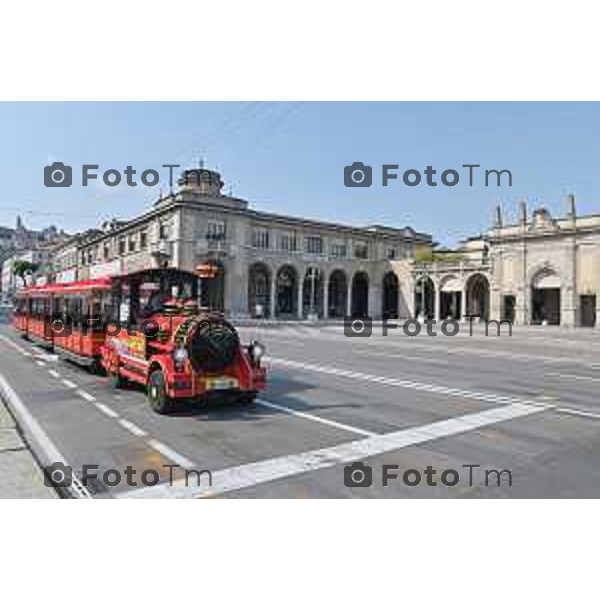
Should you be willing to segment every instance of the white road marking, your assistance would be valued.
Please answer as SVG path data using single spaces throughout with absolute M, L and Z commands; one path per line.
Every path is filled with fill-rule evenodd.
M 48 369 L 48 374 L 55 378 L 59 378 L 60 376 L 60 375 L 57 371 L 50 369 L 49 371 Z
M 280 411 L 299 417 L 333 427 L 354 433 L 364 436 L 372 436 L 376 433 L 324 418 L 305 412 L 294 410 L 290 408 L 261 399 L 256 399 L 256 404 Z
M 139 437 L 143 437 L 147 435 L 147 433 L 132 422 L 122 418 L 119 420 L 119 424 L 126 429 L 135 436 Z
M 409 356 L 406 354 L 395 354 L 388 352 L 375 352 L 371 351 L 365 352 L 353 350 L 353 353 L 358 355 L 369 356 L 383 356 L 396 359 L 399 358 L 403 361 L 412 361 L 425 364 L 434 364 L 446 366 L 450 366 L 448 361 L 444 359 L 438 359 L 425 357 L 413 356 Z
M 95 406 L 102 412 L 108 416 L 112 418 L 118 418 L 119 416 L 118 414 L 109 407 L 102 403 L 98 402 L 97 402 L 93 405 Z
M 39 366 L 43 366 L 42 367 L 46 366 L 44 362 L 40 360 L 36 360 L 36 364 Z
M 77 392 L 76 393 L 86 400 L 90 402 L 94 402 L 97 400 L 94 396 L 83 390 L 77 390 Z
M 535 354 L 518 353 L 511 351 L 486 350 L 480 346 L 471 348 L 463 347 L 453 347 L 443 342 L 435 342 L 436 338 L 428 338 L 429 342 L 420 342 L 413 338 L 401 337 L 399 343 L 391 334 L 386 342 L 373 337 L 367 338 L 345 338 L 350 344 L 361 344 L 361 349 L 376 346 L 397 350 L 400 346 L 408 352 L 422 351 L 427 352 L 441 352 L 450 358 L 454 355 L 475 355 L 482 358 L 500 358 L 516 360 L 523 362 L 567 363 L 577 364 L 592 368 L 599 368 L 600 364 L 594 361 L 572 356 L 546 356 L 539 353 Z M 324 333 L 321 339 L 332 341 L 340 341 L 341 334 Z M 279 331 L 269 331 L 269 335 L 277 337 L 289 335 Z M 480 339 L 499 340 L 504 341 L 514 339 L 509 337 L 501 338 L 482 338 Z M 477 336 L 465 338 L 477 341 Z
M 148 445 L 150 446 L 155 450 L 184 468 L 189 469 L 194 467 L 195 463 L 188 459 L 171 448 L 165 444 L 156 439 L 152 439 L 148 441 Z
M 5 343 L 24 356 L 31 356 L 31 353 L 21 346 L 6 336 L 4 335 L 0 335 L 0 340 L 1 340 Z
M 77 384 L 70 380 L 66 379 L 61 379 L 62 383 L 67 387 L 71 389 L 75 389 L 79 386 Z
M 578 416 L 595 419 L 600 419 L 600 414 L 588 411 L 578 409 L 563 407 L 556 408 L 556 412 L 568 414 Z
M 597 378 L 588 376 L 584 376 L 572 374 L 562 373 L 550 372 L 545 375 L 566 379 L 571 379 L 585 381 L 596 382 L 600 382 L 600 378 Z
M 270 357 L 267 361 L 292 368 L 337 376 L 345 378 L 369 382 L 444 395 L 500 404 L 523 403 L 535 406 L 553 407 L 552 405 L 533 402 L 520 398 L 484 392 L 479 392 L 407 380 L 403 380 L 390 377 L 380 376 L 348 370 Z
M 38 358 L 46 362 L 56 362 L 60 361 L 58 355 L 45 353 L 41 353 L 37 354 L 36 358 Z
M 306 342 L 294 341 L 289 339 L 286 339 L 282 340 L 278 340 L 278 342 L 277 343 L 285 345 L 290 345 L 298 347 L 306 348 L 307 346 Z
M 172 486 L 167 484 L 132 491 L 119 495 L 123 498 L 197 498 L 214 496 L 322 469 L 366 459 L 370 457 L 435 440 L 472 431 L 479 428 L 542 412 L 549 408 L 518 403 L 470 414 L 425 425 L 367 438 L 330 447 L 251 463 L 218 471 L 212 473 L 212 487 L 205 482 L 200 485 L 184 485 L 183 481 L 176 481 Z M 339 475 L 340 486 L 344 485 L 341 469 Z
M 35 446 L 44 455 L 43 457 L 37 456 L 41 463 L 49 465 L 58 462 L 68 465 L 68 461 L 51 440 L 43 429 L 26 407 L 16 392 L 10 385 L 3 375 L 0 374 L 0 393 L 15 415 L 19 423 L 28 433 Z M 81 498 L 90 499 L 91 495 L 76 475 L 72 475 L 72 484 L 69 489 L 74 496 Z

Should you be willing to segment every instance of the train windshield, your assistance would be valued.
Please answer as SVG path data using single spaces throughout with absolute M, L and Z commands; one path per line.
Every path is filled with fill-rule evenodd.
M 179 307 L 192 305 L 197 306 L 198 298 L 198 278 L 195 274 L 175 269 L 152 269 L 116 278 L 113 285 L 113 318 L 123 322 L 137 322 L 158 313 L 172 312 Z

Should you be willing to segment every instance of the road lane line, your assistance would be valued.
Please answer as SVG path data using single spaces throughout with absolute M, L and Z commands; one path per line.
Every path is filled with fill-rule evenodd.
M 541 403 L 535 403 L 516 397 L 502 396 L 491 393 L 478 392 L 470 390 L 464 390 L 437 385 L 369 374 L 348 370 L 270 357 L 269 362 L 276 365 L 286 366 L 297 369 L 310 371 L 363 381 L 433 393 L 449 396 L 453 396 L 498 404 L 525 403 L 537 406 Z M 550 407 L 552 405 L 544 405 Z
M 48 370 L 48 374 L 55 378 L 59 378 L 60 376 L 60 375 L 57 371 L 50 369 Z
M 61 379 L 62 383 L 67 387 L 71 389 L 75 389 L 79 386 L 77 384 L 70 380 L 66 379 Z
M 585 381 L 594 382 L 596 383 L 600 382 L 600 378 L 563 373 L 552 372 L 548 372 L 546 375 L 560 378 L 565 379 L 571 379 Z
M 112 418 L 118 418 L 119 416 L 118 414 L 105 404 L 98 402 L 97 402 L 93 405 L 95 406 L 102 412 L 108 416 Z
M 600 419 L 600 414 L 588 411 L 577 409 L 565 407 L 560 407 L 555 410 L 558 412 L 578 416 L 595 419 Z
M 146 443 L 155 450 L 164 456 L 174 461 L 183 468 L 190 469 L 194 467 L 195 463 L 188 459 L 171 448 L 165 444 L 155 439 L 151 439 Z
M 94 396 L 83 390 L 77 390 L 77 394 L 86 400 L 90 402 L 96 402 L 96 398 Z
M 261 399 L 256 399 L 255 403 L 272 409 L 281 411 L 291 415 L 313 421 L 322 424 L 361 435 L 364 436 L 372 436 L 377 434 L 372 432 L 335 421 L 317 416 L 306 412 L 299 411 Z
M 143 437 L 148 436 L 146 432 L 133 423 L 123 418 L 119 419 L 119 424 L 126 429 L 135 436 L 139 437 Z
M 39 366 L 45 367 L 47 365 L 41 360 L 36 360 L 36 364 Z
M 398 354 L 382 352 L 376 352 L 368 351 L 368 352 L 353 350 L 353 354 L 366 357 L 373 356 L 382 356 L 395 359 L 400 358 L 404 361 L 412 361 L 424 364 L 433 364 L 452 367 L 447 360 L 415 356 L 409 356 L 405 354 Z
M 374 347 L 384 347 L 394 351 L 405 347 L 407 352 L 441 352 L 449 357 L 455 354 L 459 359 L 461 355 L 473 355 L 483 358 L 501 358 L 526 362 L 567 363 L 577 364 L 592 368 L 599 368 L 600 364 L 594 361 L 571 356 L 551 356 L 539 354 L 529 354 L 504 351 L 495 351 L 477 347 L 470 348 L 464 347 L 451 347 L 445 344 L 434 345 L 436 342 L 417 342 L 412 338 L 408 339 L 406 343 L 398 343 L 390 337 L 388 341 L 378 341 L 374 338 L 349 338 L 362 341 L 361 348 Z M 334 338 L 325 334 L 320 338 L 329 341 L 341 341 L 341 337 Z M 270 332 L 275 336 L 282 336 L 281 332 Z M 508 340 L 513 339 L 508 337 L 504 338 L 492 338 L 493 339 Z M 476 340 L 476 337 L 466 339 Z
M 509 420 L 536 414 L 550 409 L 547 407 L 518 403 L 491 409 L 429 424 L 371 437 L 326 448 L 246 464 L 218 471 L 212 473 L 212 486 L 204 482 L 187 485 L 181 480 L 175 481 L 173 485 L 164 484 L 128 492 L 118 495 L 123 498 L 198 498 L 219 495 L 330 467 L 345 464 L 439 439 L 461 434 Z M 339 474 L 339 485 L 344 486 L 341 468 Z
M 58 462 L 68 465 L 69 463 L 65 457 L 58 449 L 37 421 L 26 407 L 21 399 L 2 374 L 0 374 L 0 393 L 9 407 L 20 427 L 26 430 L 35 448 L 38 448 L 43 457 L 36 453 L 38 461 L 42 464 L 50 465 L 56 462 Z M 72 479 L 72 484 L 68 489 L 77 498 L 91 499 L 90 493 L 75 474 L 73 472 Z
M 33 354 L 21 346 L 8 337 L 4 335 L 0 334 L 0 340 L 7 344 L 21 354 L 25 356 L 30 356 Z

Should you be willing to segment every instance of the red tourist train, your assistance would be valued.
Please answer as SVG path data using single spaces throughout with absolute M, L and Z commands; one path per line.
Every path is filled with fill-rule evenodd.
M 242 347 L 235 327 L 220 314 L 198 308 L 200 279 L 196 274 L 172 268 L 144 270 L 126 275 L 64 284 L 53 284 L 25 288 L 16 295 L 12 323 L 23 336 L 52 349 L 66 358 L 112 377 L 117 388 L 129 380 L 146 386 L 150 406 L 158 413 L 166 413 L 174 407 L 176 399 L 205 399 L 215 395 L 229 395 L 244 403 L 252 402 L 266 384 L 266 372 L 260 361 L 265 350 L 258 341 Z

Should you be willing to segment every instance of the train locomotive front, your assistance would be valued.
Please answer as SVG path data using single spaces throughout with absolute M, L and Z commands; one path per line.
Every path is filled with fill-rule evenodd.
M 173 272 L 145 272 L 142 277 L 121 279 L 116 282 L 116 296 L 122 317 L 125 312 L 129 326 L 123 327 L 115 334 L 107 336 L 102 351 L 102 365 L 118 387 L 128 379 L 146 386 L 149 404 L 158 413 L 167 413 L 181 400 L 206 400 L 213 397 L 226 396 L 243 403 L 251 403 L 266 384 L 266 371 L 261 361 L 265 349 L 258 341 L 242 346 L 237 330 L 222 314 L 199 308 L 197 302 L 196 280 L 187 273 Z M 155 293 L 149 300 L 148 289 Z

